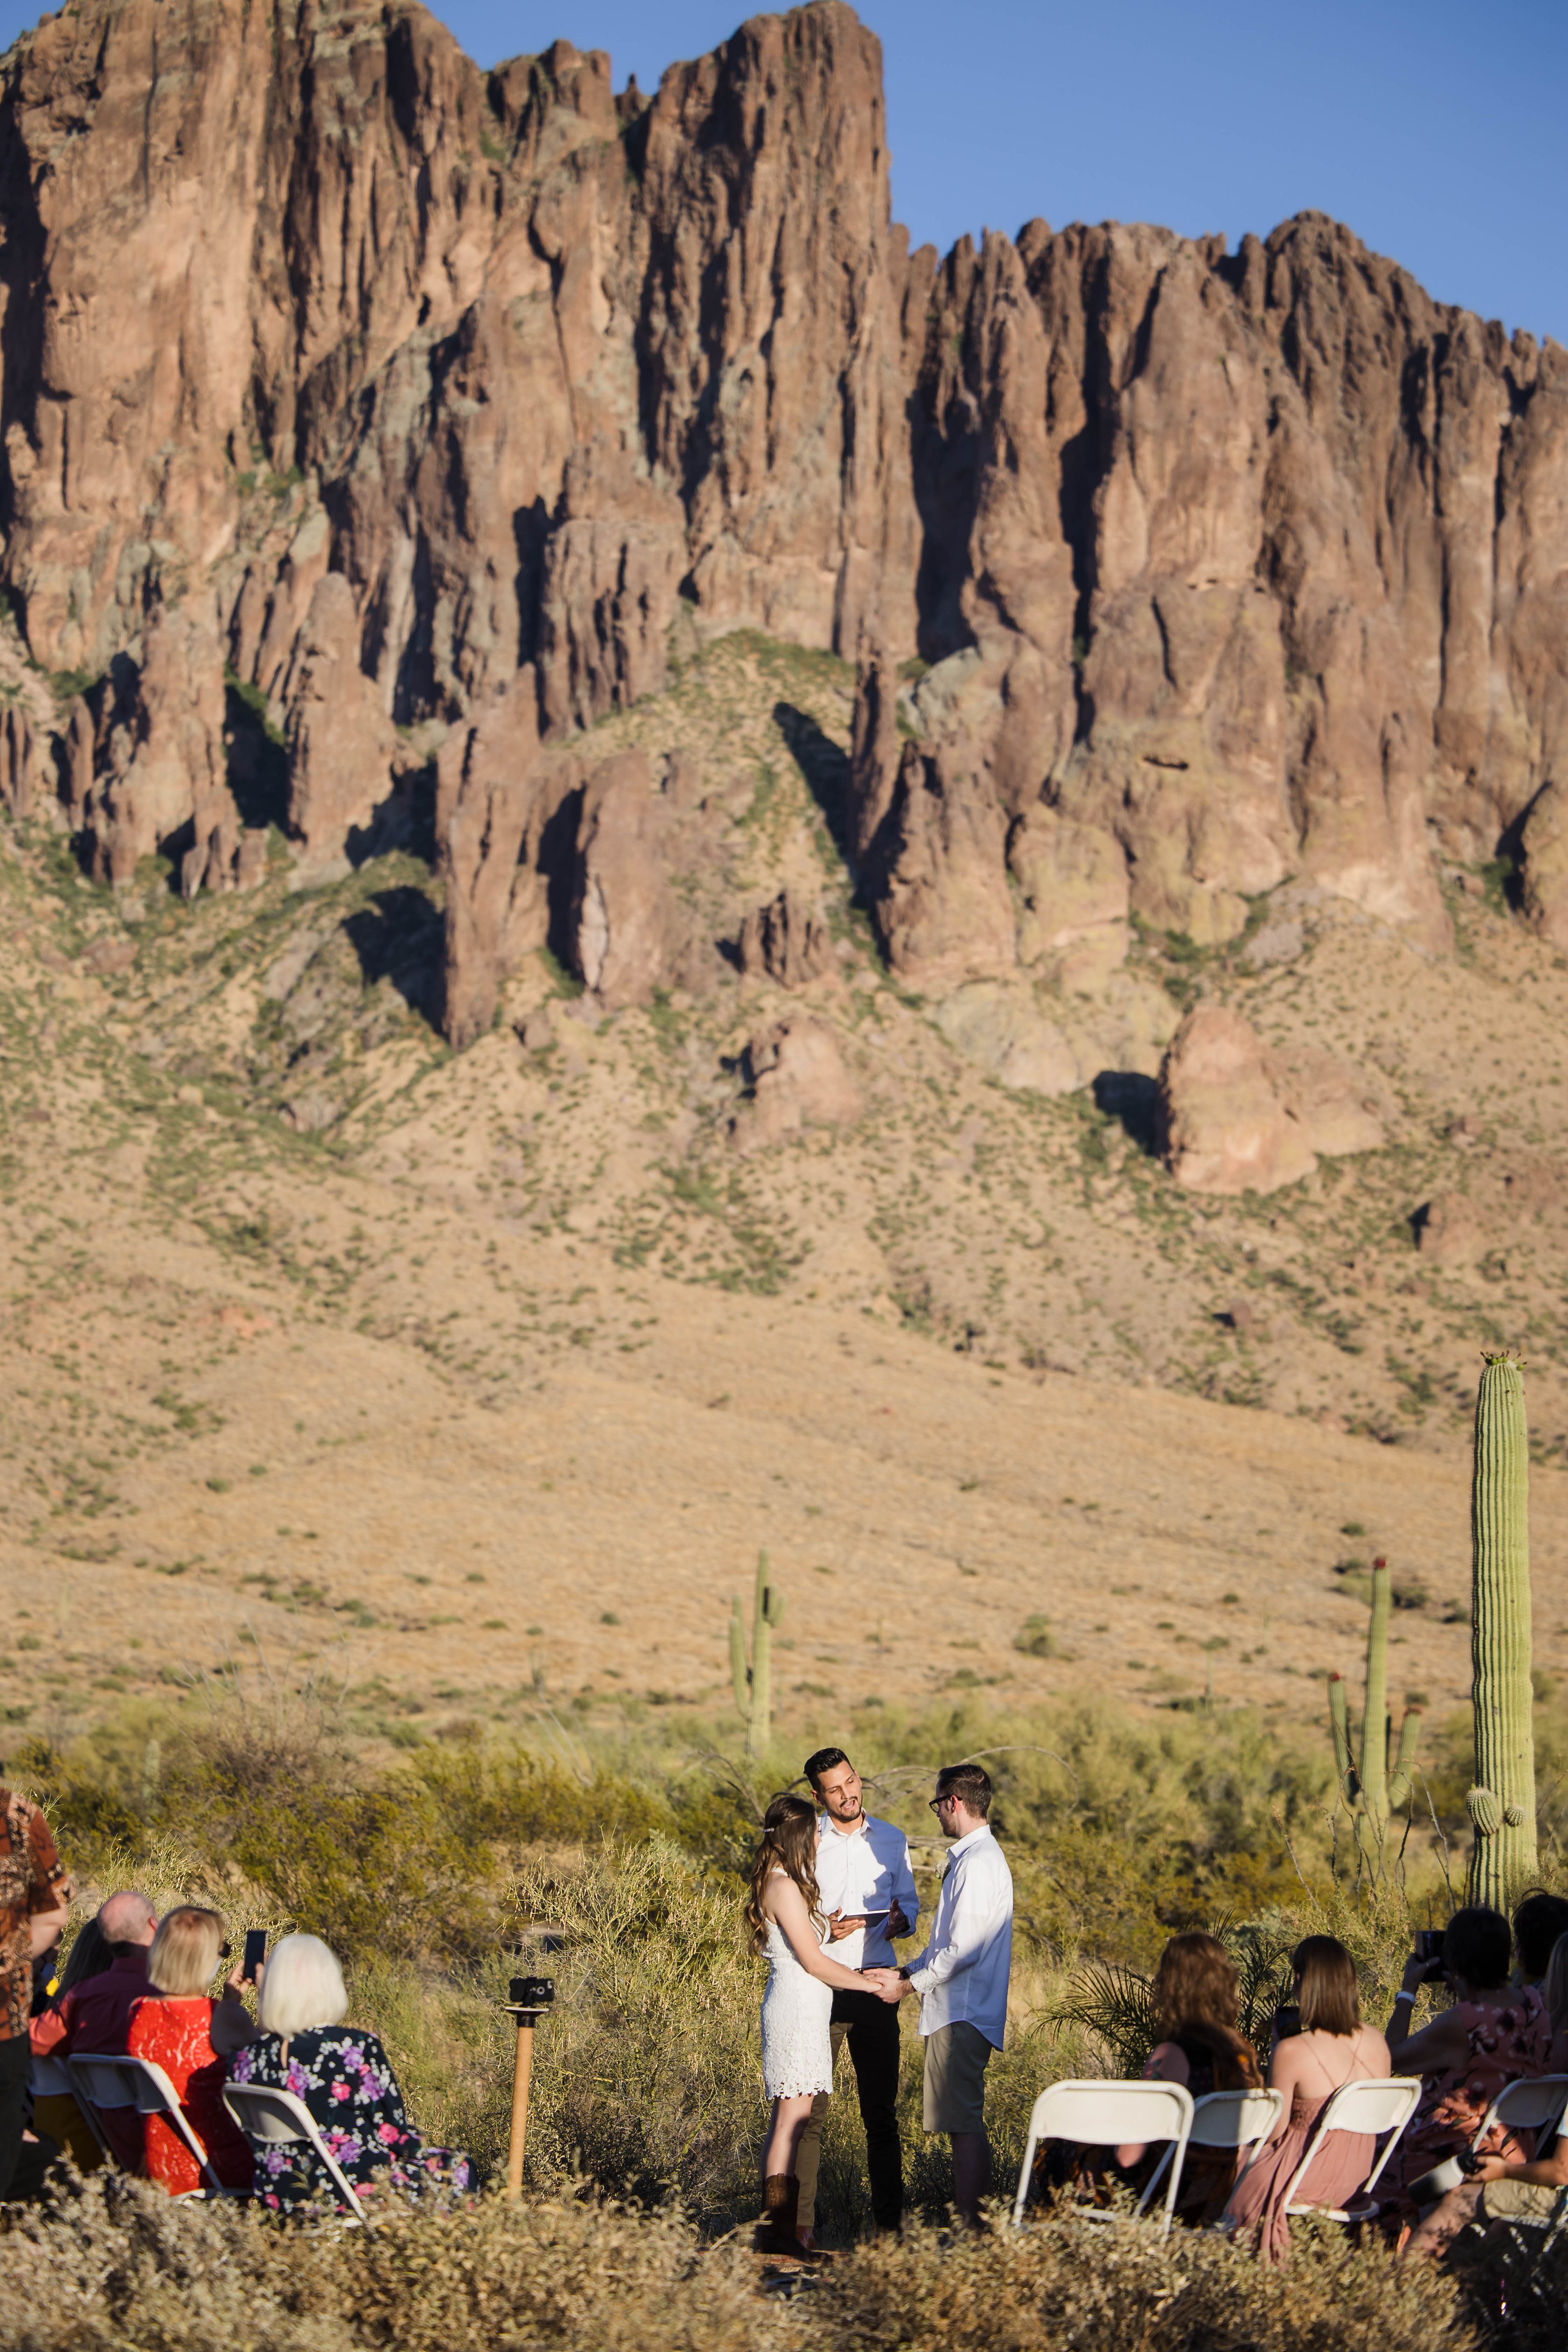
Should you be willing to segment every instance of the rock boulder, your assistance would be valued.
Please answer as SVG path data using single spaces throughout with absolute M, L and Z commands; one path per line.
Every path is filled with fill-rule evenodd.
M 746 1153 L 773 1146 L 814 1127 L 848 1127 L 859 1119 L 863 1108 L 862 1097 L 847 1067 L 836 1033 L 824 1023 L 793 1014 L 753 1034 L 744 1048 L 741 1065 L 750 1097 L 730 1124 L 735 1148 Z
M 1172 1173 L 1186 1189 L 1219 1194 L 1272 1192 L 1312 1172 L 1319 1153 L 1330 1156 L 1377 1148 L 1385 1139 L 1378 1091 L 1328 1055 L 1316 1052 L 1289 1059 L 1268 1047 L 1239 1013 L 1205 1002 L 1186 1015 L 1171 1044 L 1159 1074 L 1162 1152 Z
M 616 755 L 592 771 L 584 787 L 576 840 L 576 869 L 572 918 L 572 950 L 574 968 L 589 990 L 606 1008 L 647 1003 L 668 973 L 679 924 L 665 867 L 663 808 L 644 751 L 633 751 Z
M 769 904 L 748 915 L 742 926 L 735 950 L 740 971 L 749 976 L 764 975 L 786 989 L 799 989 L 833 969 L 833 944 L 827 927 L 819 916 L 809 911 L 800 895 L 786 889 Z

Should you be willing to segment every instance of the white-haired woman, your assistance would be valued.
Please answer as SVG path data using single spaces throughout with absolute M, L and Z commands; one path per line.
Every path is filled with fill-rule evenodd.
M 475 2177 L 471 2158 L 426 2143 L 408 2121 L 400 2091 L 378 2037 L 342 2022 L 350 2005 L 340 1964 L 329 1947 L 314 1935 L 296 1934 L 282 1938 L 266 1960 L 259 1981 L 258 2038 L 230 2061 L 230 2079 L 288 2090 L 307 2105 L 331 2153 L 361 2197 L 388 2189 L 401 2193 L 470 2189 Z M 309 2147 L 256 2143 L 256 2197 L 271 2210 L 288 2215 L 339 2204 L 331 2180 Z

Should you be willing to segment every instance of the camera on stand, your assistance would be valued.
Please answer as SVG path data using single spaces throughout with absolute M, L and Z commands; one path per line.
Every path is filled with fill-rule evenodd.
M 506 2195 L 516 2200 L 521 2194 L 534 2031 L 552 2009 L 556 1999 L 554 1979 L 546 1975 L 511 1976 L 506 2009 L 516 2023 L 516 2044 Z M 546 1956 L 562 1950 L 564 1939 L 560 1932 L 537 1924 L 526 1930 L 514 1950 L 520 1958 L 531 1947 Z
M 553 2006 L 555 1996 L 554 1981 L 552 1978 L 529 1976 L 510 1978 L 508 2011 L 521 2022 L 537 2023 L 540 2018 Z

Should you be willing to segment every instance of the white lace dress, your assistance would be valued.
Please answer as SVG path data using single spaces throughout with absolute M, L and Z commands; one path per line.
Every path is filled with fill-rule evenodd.
M 771 2099 L 831 2092 L 833 2085 L 831 2035 L 832 1987 L 809 1974 L 802 1966 L 776 1921 L 770 1920 L 765 1948 L 771 1969 L 762 2005 L 763 2063 L 766 2095 Z

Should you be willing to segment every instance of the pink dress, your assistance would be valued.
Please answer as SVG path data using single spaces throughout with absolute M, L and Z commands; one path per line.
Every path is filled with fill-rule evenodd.
M 1417 2109 L 1389 2168 L 1403 2188 L 1470 2142 L 1499 2092 L 1516 2080 L 1538 2077 L 1548 2070 L 1553 2031 L 1540 1990 L 1532 1986 L 1510 1996 L 1501 2008 L 1473 2002 L 1456 2003 L 1446 2014 L 1465 2023 L 1468 2040 L 1468 2056 L 1461 2066 L 1426 2078 Z M 1533 2135 L 1517 2138 L 1495 2128 L 1486 2143 L 1486 2151 L 1517 2160 L 1533 2154 Z
M 1231 2198 L 1228 2212 L 1238 2237 L 1254 2239 L 1260 2258 L 1278 2265 L 1287 2262 L 1289 2249 L 1289 2221 L 1285 2210 L 1287 2194 L 1329 2097 L 1346 2082 L 1367 2078 L 1367 2070 L 1356 2062 L 1338 2083 L 1332 2079 L 1315 2051 L 1310 2053 L 1322 2074 L 1323 2092 L 1315 2099 L 1297 2085 L 1289 2115 L 1240 2181 Z M 1295 2202 L 1342 2210 L 1364 2185 L 1376 2161 L 1378 2142 L 1372 2135 L 1333 2133 L 1319 2152 L 1296 2193 Z

